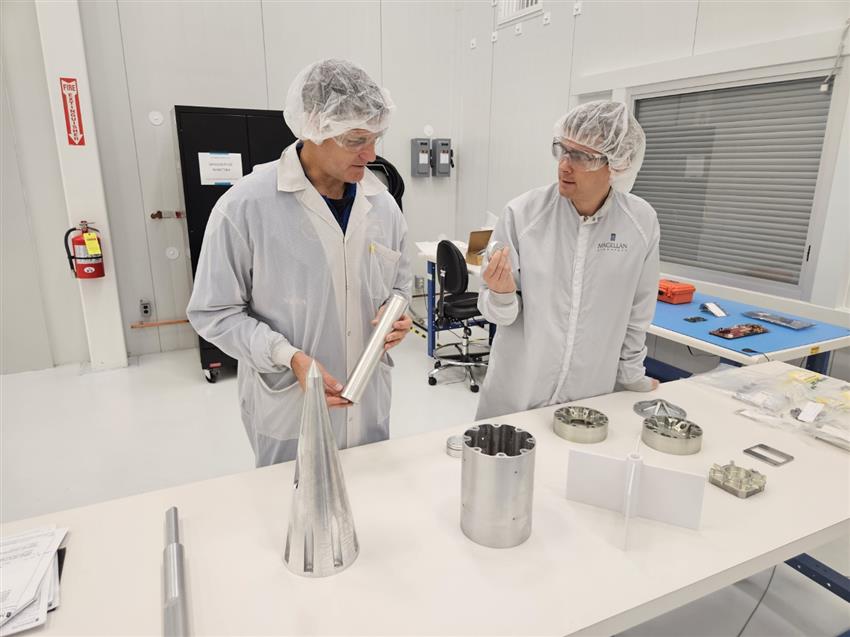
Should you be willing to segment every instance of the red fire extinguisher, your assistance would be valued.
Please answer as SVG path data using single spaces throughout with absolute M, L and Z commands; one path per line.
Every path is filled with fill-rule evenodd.
M 104 277 L 105 275 L 99 231 L 91 226 L 85 221 L 81 221 L 79 226 L 70 228 L 65 234 L 64 241 L 66 253 L 69 263 L 69 267 L 77 279 L 91 279 Z M 73 235 L 69 243 L 69 237 L 75 232 L 80 234 Z

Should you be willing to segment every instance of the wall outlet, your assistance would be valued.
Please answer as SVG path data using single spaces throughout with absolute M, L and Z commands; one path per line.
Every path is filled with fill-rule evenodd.
M 414 278 L 414 294 L 417 295 L 425 294 L 425 277 L 417 274 Z
M 152 304 L 150 301 L 142 299 L 139 306 L 140 310 L 140 314 L 143 320 L 151 318 L 152 314 Z

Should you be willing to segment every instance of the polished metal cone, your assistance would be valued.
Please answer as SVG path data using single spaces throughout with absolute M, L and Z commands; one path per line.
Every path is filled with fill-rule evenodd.
M 290 570 L 299 575 L 311 577 L 323 577 L 342 571 L 354 562 L 359 552 L 359 546 L 349 504 L 337 446 L 331 426 L 322 376 L 315 361 L 308 372 L 297 453 L 291 512 L 283 559 Z

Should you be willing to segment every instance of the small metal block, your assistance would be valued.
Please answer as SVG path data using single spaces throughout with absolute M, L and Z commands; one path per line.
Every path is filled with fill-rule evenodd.
M 608 418 L 604 413 L 590 408 L 578 406 L 568 406 L 556 410 L 553 421 L 554 432 L 559 436 L 571 442 L 584 443 L 593 443 L 605 440 L 608 432 Z
M 766 485 L 766 476 L 755 470 L 751 470 L 736 466 L 733 460 L 727 465 L 714 464 L 709 471 L 709 482 L 740 498 L 746 498 L 763 491 Z

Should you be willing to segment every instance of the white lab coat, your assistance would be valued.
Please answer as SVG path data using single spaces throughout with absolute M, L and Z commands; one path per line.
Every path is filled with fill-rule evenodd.
M 216 204 L 208 221 L 187 314 L 198 334 L 238 361 L 238 388 L 242 419 L 260 467 L 295 458 L 303 395 L 292 369 L 275 363 L 271 353 L 277 349 L 276 359 L 288 362 L 298 349 L 320 362 L 341 384 L 346 382 L 368 340 L 376 312 L 394 291 L 409 297 L 411 285 L 410 260 L 405 256 L 406 222 L 386 187 L 367 169 L 357 188 L 345 236 L 324 199 L 306 178 L 294 144 L 283 151 L 280 160 L 261 165 L 226 192 Z M 331 419 L 339 448 L 388 439 L 391 390 L 391 358 L 384 356 L 359 405 L 331 410 Z
M 600 210 L 591 217 L 582 219 L 568 199 L 560 196 L 557 183 L 527 192 L 511 201 L 496 226 L 492 238 L 510 247 L 512 271 L 519 293 L 496 294 L 481 283 L 478 306 L 486 320 L 498 324 L 476 418 L 484 419 L 548 405 L 568 402 L 613 391 L 617 383 L 624 386 L 644 384 L 645 335 L 654 313 L 659 273 L 659 226 L 654 208 L 637 196 L 612 190 Z

